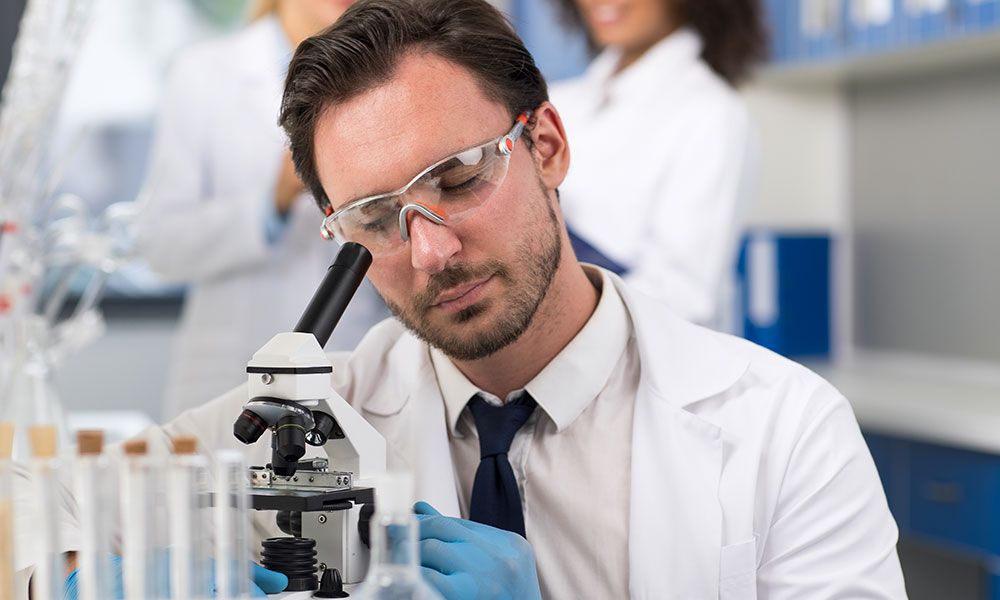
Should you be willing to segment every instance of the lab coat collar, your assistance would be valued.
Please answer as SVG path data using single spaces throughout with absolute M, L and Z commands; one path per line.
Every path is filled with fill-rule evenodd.
M 619 276 L 608 271 L 607 275 L 617 288 L 634 322 L 642 369 L 640 385 L 648 387 L 654 394 L 679 408 L 686 408 L 697 402 L 714 396 L 728 389 L 738 381 L 750 366 L 746 357 L 733 354 L 731 347 L 722 345 L 720 334 L 690 323 L 675 315 L 659 301 L 631 290 Z
M 723 344 L 724 334 L 712 332 L 687 322 L 673 314 L 659 301 L 631 290 L 619 276 L 595 266 L 585 266 L 602 273 L 606 285 L 610 282 L 618 293 L 634 326 L 632 330 L 639 348 L 641 369 L 640 387 L 648 388 L 653 396 L 669 403 L 676 408 L 685 409 L 700 401 L 719 394 L 733 386 L 750 367 L 746 357 L 733 353 L 732 347 Z M 396 394 L 365 402 L 364 409 L 382 415 L 388 415 L 399 411 L 405 403 L 402 399 L 413 397 L 418 393 L 414 390 L 428 388 L 442 406 L 442 419 L 447 423 L 429 349 L 425 343 L 403 329 L 401 323 L 386 324 L 398 329 L 398 338 L 386 360 L 393 366 Z
M 620 48 L 610 47 L 604 50 L 592 63 L 585 75 L 585 82 L 595 89 L 593 95 L 602 104 L 611 100 L 646 99 L 654 92 L 655 88 L 651 88 L 651 82 L 676 80 L 676 74 L 687 65 L 695 63 L 702 53 L 703 43 L 699 34 L 690 27 L 681 27 L 653 46 L 638 60 L 623 71 L 616 74 L 615 70 L 623 53 Z

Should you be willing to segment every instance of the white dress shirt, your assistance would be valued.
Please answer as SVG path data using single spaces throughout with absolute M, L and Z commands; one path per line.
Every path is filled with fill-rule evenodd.
M 508 456 L 521 493 L 527 538 L 534 548 L 542 595 L 546 598 L 620 598 L 628 596 L 628 544 L 631 446 L 634 400 L 639 381 L 639 361 L 631 321 L 619 294 L 603 272 L 588 267 L 588 275 L 600 293 L 599 305 L 582 330 L 525 388 L 539 406 L 514 438 Z M 504 402 L 472 384 L 444 354 L 434 348 L 430 354 L 444 401 L 462 516 L 468 518 L 474 476 L 480 461 L 479 441 L 474 421 L 466 405 L 476 393 L 495 406 Z M 519 389 L 509 395 L 508 400 L 523 392 Z

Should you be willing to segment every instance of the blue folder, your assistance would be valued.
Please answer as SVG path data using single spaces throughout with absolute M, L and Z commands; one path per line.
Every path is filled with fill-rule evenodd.
M 976 34 L 987 31 L 1000 29 L 1000 0 L 960 0 L 959 10 L 962 30 L 967 33 Z
M 737 267 L 742 333 L 745 338 L 788 357 L 829 357 L 831 350 L 831 236 L 820 233 L 786 233 L 760 229 L 748 232 L 744 238 Z M 754 264 L 758 260 L 769 260 L 770 264 Z
M 846 17 L 848 45 L 849 50 L 852 55 L 862 55 L 886 50 L 897 44 L 902 20 L 903 0 L 883 0 L 888 2 L 889 14 L 886 20 L 875 22 L 871 20 L 872 14 L 860 22 L 852 12 L 856 7 L 864 4 L 858 0 L 850 0 Z
M 954 19 L 957 10 L 956 3 L 965 0 L 947 0 L 942 10 L 914 12 L 910 2 L 904 2 L 901 14 L 901 45 L 913 46 L 935 41 L 945 38 L 956 30 Z

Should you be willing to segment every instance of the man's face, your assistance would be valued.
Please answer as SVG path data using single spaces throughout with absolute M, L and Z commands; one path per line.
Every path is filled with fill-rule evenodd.
M 491 355 L 517 339 L 529 326 L 555 275 L 561 252 L 560 224 L 539 176 L 525 135 L 516 143 L 505 180 L 476 212 L 457 224 L 437 225 L 415 213 L 409 225 L 410 241 L 394 253 L 377 255 L 368 275 L 392 311 L 412 331 L 453 358 L 470 361 Z M 502 105 L 487 98 L 469 72 L 443 59 L 429 54 L 412 54 L 402 60 L 392 81 L 325 112 L 319 120 L 315 140 L 319 178 L 335 209 L 354 199 L 398 189 L 435 161 L 508 132 L 514 121 Z

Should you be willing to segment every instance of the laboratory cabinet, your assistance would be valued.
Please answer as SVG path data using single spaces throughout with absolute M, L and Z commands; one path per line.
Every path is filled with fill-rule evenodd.
M 865 437 L 882 481 L 890 508 L 898 524 L 901 538 L 932 546 L 976 562 L 982 567 L 984 599 L 1000 600 L 1000 455 L 933 444 L 867 431 Z

